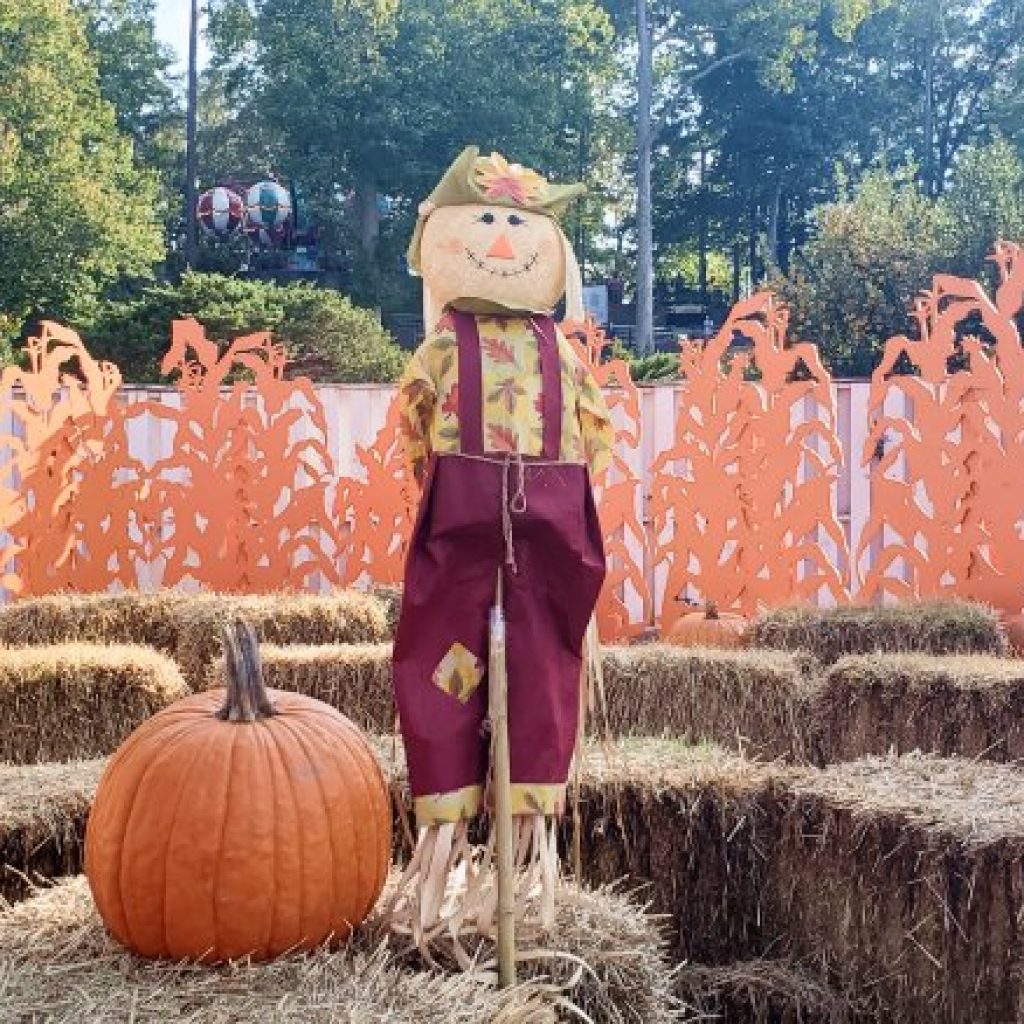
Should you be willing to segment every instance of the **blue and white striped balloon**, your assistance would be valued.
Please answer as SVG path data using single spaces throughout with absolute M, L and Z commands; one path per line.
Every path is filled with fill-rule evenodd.
M 276 244 L 283 235 L 285 225 L 292 211 L 291 197 L 287 189 L 278 182 L 271 180 L 264 180 L 253 185 L 247 190 L 245 198 L 245 217 L 246 231 L 256 240 L 265 245 Z

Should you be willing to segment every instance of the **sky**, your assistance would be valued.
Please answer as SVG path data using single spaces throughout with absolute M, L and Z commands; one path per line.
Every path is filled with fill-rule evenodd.
M 156 0 L 156 31 L 158 39 L 167 44 L 178 53 L 179 61 L 176 70 L 183 73 L 186 68 L 188 48 L 189 20 L 190 3 L 186 0 Z M 198 63 L 201 68 L 206 64 L 208 57 L 208 50 L 200 30 Z

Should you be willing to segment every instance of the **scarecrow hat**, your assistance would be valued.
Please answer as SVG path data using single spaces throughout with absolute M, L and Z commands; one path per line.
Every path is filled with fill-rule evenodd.
M 517 164 L 511 164 L 500 154 L 495 152 L 485 157 L 480 157 L 478 147 L 470 146 L 464 149 L 447 170 L 427 200 L 420 205 L 418 219 L 408 250 L 408 261 L 411 272 L 419 273 L 421 243 L 425 222 L 436 208 L 446 206 L 484 204 L 518 208 L 545 215 L 558 222 L 573 199 L 586 191 L 584 184 L 554 185 L 536 172 Z

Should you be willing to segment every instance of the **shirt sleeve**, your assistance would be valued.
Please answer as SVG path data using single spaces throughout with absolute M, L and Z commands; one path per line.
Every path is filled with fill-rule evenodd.
M 588 367 L 579 362 L 577 371 L 580 375 L 577 404 L 585 455 L 592 478 L 596 479 L 611 466 L 615 437 L 615 431 L 610 412 L 602 392 Z
M 399 382 L 400 422 L 406 460 L 417 482 L 421 485 L 431 453 L 431 426 L 437 399 L 437 385 L 430 370 L 430 353 L 432 341 L 429 337 L 417 350 L 411 358 Z

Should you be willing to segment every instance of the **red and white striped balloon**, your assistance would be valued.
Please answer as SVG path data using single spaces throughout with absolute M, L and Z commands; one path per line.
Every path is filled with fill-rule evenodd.
M 222 186 L 218 186 L 203 192 L 199 197 L 197 206 L 199 223 L 207 234 L 220 239 L 224 239 L 235 233 L 242 224 L 245 212 L 245 206 L 242 197 L 234 191 Z

